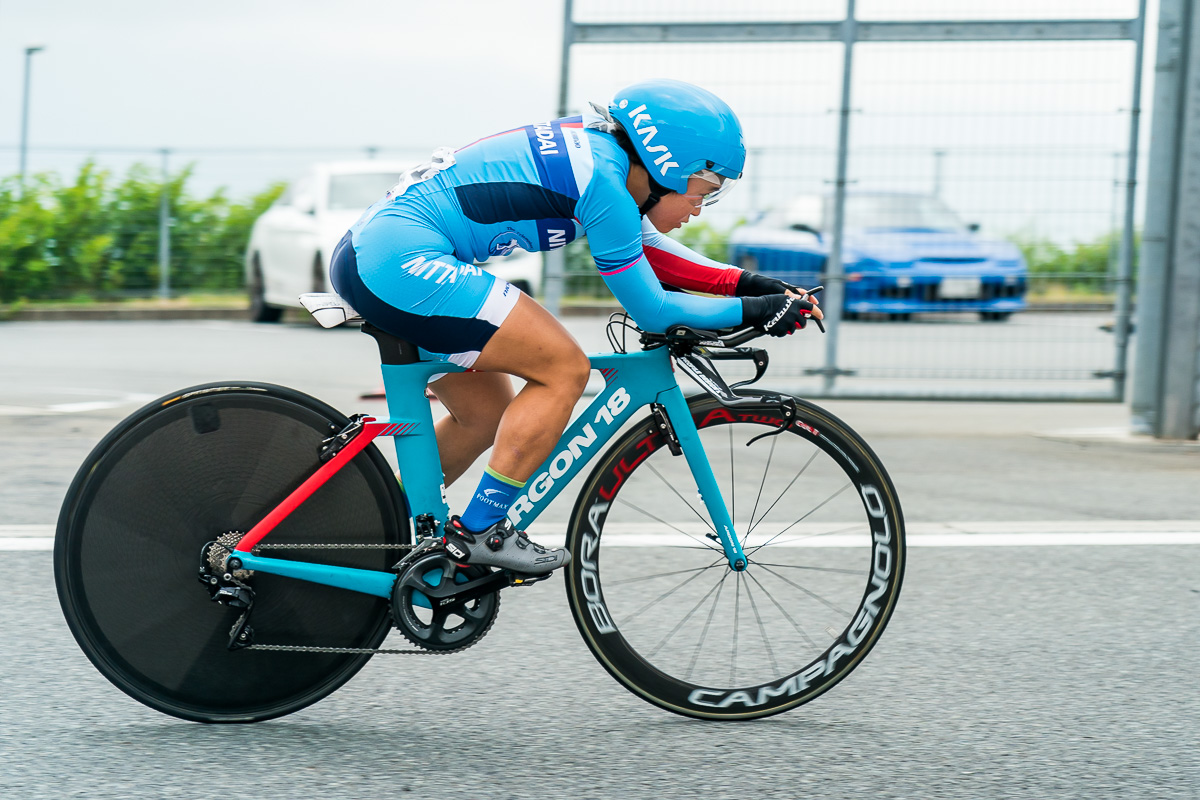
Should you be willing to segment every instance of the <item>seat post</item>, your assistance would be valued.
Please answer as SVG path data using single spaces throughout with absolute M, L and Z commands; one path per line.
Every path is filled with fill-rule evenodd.
M 380 352 L 381 364 L 386 365 L 404 365 L 416 363 L 421 360 L 419 350 L 415 344 L 392 335 L 368 322 L 364 321 L 361 327 L 361 331 L 375 339 Z

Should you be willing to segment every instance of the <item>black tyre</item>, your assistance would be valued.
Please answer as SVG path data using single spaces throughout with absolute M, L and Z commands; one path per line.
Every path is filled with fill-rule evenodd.
M 733 572 L 721 550 L 684 458 L 673 458 L 663 436 L 649 418 L 634 426 L 607 452 L 588 479 L 574 511 L 567 539 L 572 556 L 566 588 L 574 618 L 594 656 L 620 683 L 649 702 L 679 714 L 708 719 L 748 719 L 787 711 L 827 691 L 856 667 L 878 639 L 896 605 L 905 563 L 903 518 L 893 485 L 872 450 L 841 421 L 817 407 L 798 400 L 798 422 L 787 433 L 749 441 L 780 426 L 779 407 L 766 404 L 730 410 L 708 397 L 692 398 L 690 408 L 750 562 L 745 572 Z
M 1006 322 L 1011 316 L 1011 312 L 980 312 L 980 319 L 985 322 Z
M 181 718 L 209 722 L 251 722 L 291 713 L 328 695 L 352 677 L 369 659 L 369 654 L 321 654 L 226 648 L 240 610 L 212 602 L 198 577 L 203 545 L 229 531 L 246 531 L 318 467 L 317 445 L 348 422 L 338 411 L 304 394 L 264 383 L 200 385 L 153 402 L 119 424 L 89 455 L 68 491 L 58 522 L 54 561 L 59 600 L 72 633 L 92 663 L 115 685 L 145 705 Z M 368 649 L 380 645 L 390 629 L 388 600 L 259 572 L 247 579 L 256 596 L 251 621 L 258 643 Z M 268 537 L 266 543 L 345 542 L 400 545 L 409 543 L 407 516 L 396 480 L 376 447 L 372 444 L 294 511 Z M 391 548 L 356 550 L 286 550 L 279 557 L 386 571 L 404 552 Z
M 255 253 L 252 263 L 250 281 L 247 288 L 250 302 L 249 313 L 252 322 L 272 323 L 280 321 L 284 310 L 280 307 L 271 305 L 266 302 L 264 281 L 259 254 Z

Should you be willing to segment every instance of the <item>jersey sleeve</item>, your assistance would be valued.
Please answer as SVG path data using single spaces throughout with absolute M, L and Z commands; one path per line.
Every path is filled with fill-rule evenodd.
M 707 258 L 699 254 L 677 241 L 657 231 L 648 219 L 642 218 L 642 241 L 643 251 L 655 274 L 661 282 L 680 289 L 717 295 L 734 296 L 742 270 Z
M 681 324 L 708 329 L 731 327 L 742 323 L 742 305 L 739 298 L 702 297 L 664 290 L 643 250 L 641 223 L 636 205 L 624 185 L 624 177 L 615 170 L 605 170 L 594 175 L 576 206 L 576 217 L 586 234 L 597 268 L 615 297 L 640 327 L 650 332 L 664 332 L 670 325 Z

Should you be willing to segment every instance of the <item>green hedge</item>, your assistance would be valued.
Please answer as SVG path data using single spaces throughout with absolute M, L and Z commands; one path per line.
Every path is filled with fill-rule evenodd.
M 0 180 L 0 304 L 22 300 L 119 297 L 152 293 L 159 285 L 159 219 L 162 185 L 158 171 L 141 163 L 133 166 L 120 180 L 91 162 L 85 163 L 72 183 L 63 182 L 55 172 L 28 176 L 23 196 L 15 176 Z M 205 199 L 189 196 L 186 185 L 192 173 L 191 165 L 168 179 L 167 188 L 170 218 L 170 284 L 173 291 L 239 289 L 243 284 L 243 262 L 252 224 L 283 190 L 283 184 L 275 184 L 243 204 L 232 202 L 221 188 Z
M 1110 293 L 1118 264 L 1121 235 L 1121 231 L 1113 231 L 1088 242 L 1076 242 L 1069 248 L 1058 245 L 1046 238 L 1020 234 L 1009 238 L 1020 249 L 1027 263 L 1031 280 L 1044 285 L 1058 285 L 1072 292 L 1093 293 Z M 1141 240 L 1140 232 L 1135 232 L 1133 245 L 1132 276 L 1136 280 Z
M 28 177 L 23 197 L 15 177 L 0 180 L 0 303 L 39 299 L 106 298 L 152 294 L 159 285 L 159 213 L 162 185 L 157 169 L 137 163 L 120 179 L 88 162 L 70 184 L 51 172 Z M 243 203 L 232 202 L 221 188 L 205 199 L 189 196 L 186 185 L 194 169 L 190 166 L 169 178 L 167 188 L 172 225 L 170 231 L 170 284 L 173 291 L 236 290 L 243 286 L 243 261 L 252 223 L 283 191 L 283 183 L 275 184 Z M 1107 289 L 1112 250 L 1119 240 L 1114 232 L 1066 249 L 1044 238 L 1021 234 L 1011 237 L 1024 253 L 1032 278 L 1078 291 Z M 585 239 L 567 246 L 567 295 L 612 298 L 590 257 Z M 695 250 L 722 262 L 727 258 L 728 232 L 695 220 L 680 231 L 679 240 Z M 1135 259 L 1141 238 L 1135 242 Z
M 565 294 L 570 297 L 580 297 L 612 300 L 612 294 L 597 271 L 585 238 L 571 243 L 565 249 Z M 722 231 L 703 221 L 694 220 L 685 226 L 673 237 L 694 251 L 719 262 L 725 262 L 728 256 L 728 231 Z M 743 223 L 739 221 L 734 227 Z

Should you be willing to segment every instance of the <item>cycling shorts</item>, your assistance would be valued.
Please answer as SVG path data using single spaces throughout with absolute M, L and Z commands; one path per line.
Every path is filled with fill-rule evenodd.
M 396 215 L 379 214 L 360 230 L 347 232 L 330 258 L 330 277 L 334 290 L 367 321 L 395 336 L 418 345 L 424 357 L 445 360 L 469 369 L 516 304 L 520 290 L 478 266 L 456 259 L 446 237 L 419 222 Z

